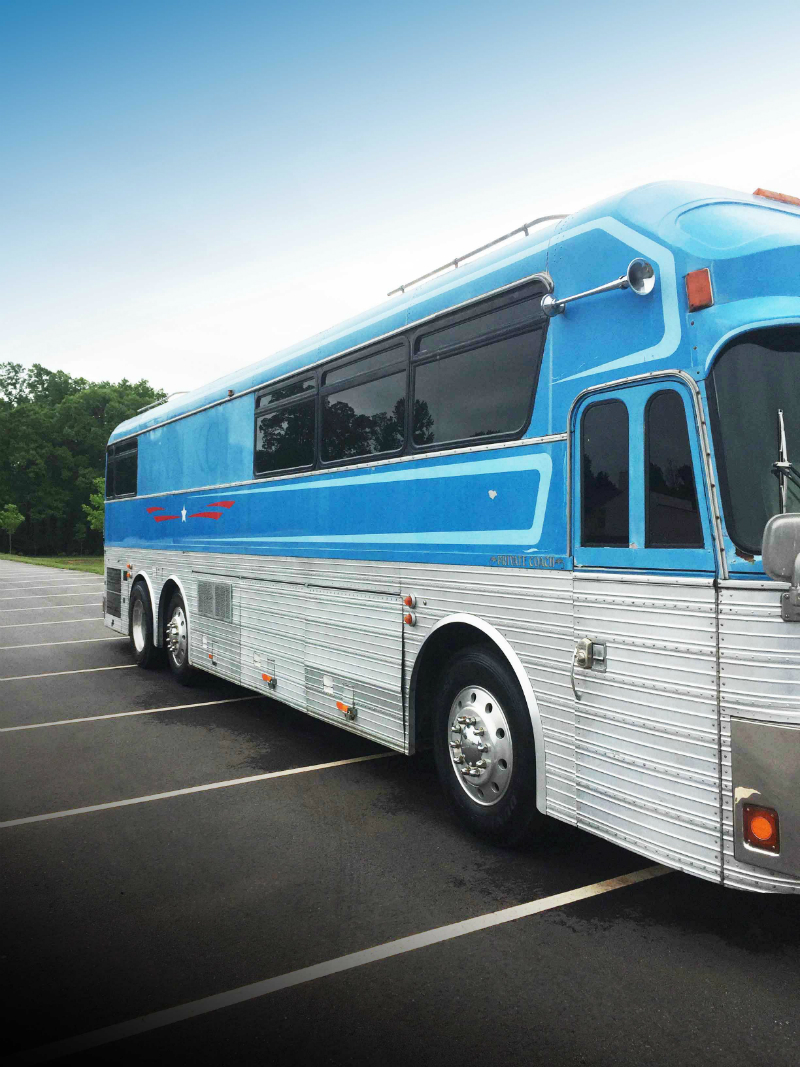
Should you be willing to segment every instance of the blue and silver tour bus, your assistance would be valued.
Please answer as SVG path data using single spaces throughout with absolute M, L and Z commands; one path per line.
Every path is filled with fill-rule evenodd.
M 444 792 L 467 826 L 502 844 L 528 837 L 549 815 L 680 870 L 733 887 L 774 892 L 800 891 L 800 477 L 792 461 L 800 462 L 800 200 L 760 190 L 752 195 L 690 184 L 655 183 L 574 214 L 529 222 L 515 241 L 487 246 L 395 291 L 383 305 L 290 349 L 139 414 L 113 431 L 107 453 L 105 623 L 129 637 L 143 668 L 165 655 L 178 682 L 200 668 L 404 753 L 432 745 Z

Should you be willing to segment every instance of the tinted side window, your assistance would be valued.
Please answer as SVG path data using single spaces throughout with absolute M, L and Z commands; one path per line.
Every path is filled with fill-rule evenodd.
M 322 399 L 321 457 L 325 462 L 394 451 L 402 447 L 405 437 L 405 414 L 406 370 L 327 394 Z
M 414 374 L 413 440 L 416 447 L 500 435 L 511 435 L 523 432 L 529 417 L 532 396 L 538 376 L 544 334 L 541 328 L 487 343 L 476 340 L 471 348 L 415 366 Z
M 106 487 L 106 498 L 112 498 L 122 496 L 137 495 L 138 463 L 138 439 L 133 439 L 111 446 L 107 450 Z
M 646 547 L 702 547 L 703 539 L 684 404 L 679 394 L 672 390 L 658 393 L 649 400 L 645 415 L 646 463 Z
M 420 356 L 474 341 L 477 336 L 484 336 L 499 331 L 511 331 L 528 328 L 532 319 L 540 318 L 540 293 L 535 296 L 506 306 L 486 311 L 472 317 L 449 323 L 420 337 L 415 344 L 415 356 Z
M 315 418 L 316 398 L 282 406 L 262 414 L 257 414 L 256 425 L 255 473 L 259 474 L 313 465 L 315 452 Z
M 322 385 L 327 386 L 364 374 L 370 374 L 384 369 L 406 359 L 406 350 L 404 345 L 397 345 L 391 348 L 350 363 L 334 367 L 323 375 Z
M 581 545 L 589 547 L 629 547 L 629 431 L 627 406 L 618 399 L 594 403 L 586 409 L 581 422 L 582 483 L 581 490 Z
M 307 395 L 316 388 L 316 380 L 313 376 L 305 379 L 296 380 L 286 385 L 276 387 L 258 397 L 257 408 L 264 408 L 303 394 Z
M 115 457 L 114 464 L 115 468 L 114 477 L 114 496 L 136 495 L 137 490 L 138 454 L 135 450 L 130 452 L 126 452 Z

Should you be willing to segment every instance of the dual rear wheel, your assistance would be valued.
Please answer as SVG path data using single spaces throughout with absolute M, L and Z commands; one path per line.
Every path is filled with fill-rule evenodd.
M 133 588 L 130 603 L 130 639 L 137 665 L 146 669 L 156 666 L 162 661 L 165 652 L 172 674 L 179 683 L 186 685 L 190 684 L 192 672 L 188 656 L 188 624 L 185 604 L 180 593 L 174 591 L 168 606 L 165 623 L 163 647 L 157 647 L 154 638 L 154 615 L 149 591 L 145 583 L 140 581 Z

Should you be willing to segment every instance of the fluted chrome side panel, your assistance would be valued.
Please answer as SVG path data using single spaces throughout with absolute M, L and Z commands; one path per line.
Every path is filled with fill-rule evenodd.
M 800 879 L 739 861 L 734 857 L 733 836 L 733 785 L 731 771 L 731 718 L 800 726 L 800 624 L 783 622 L 778 598 L 786 586 L 773 582 L 724 581 L 720 583 L 720 684 L 721 696 L 722 818 L 725 885 L 760 891 L 800 892 Z
M 716 881 L 721 874 L 716 644 L 716 593 L 712 579 L 621 575 L 574 572 L 575 641 L 584 636 L 607 643 L 607 671 L 576 671 L 581 700 L 576 703 L 575 745 L 578 825 L 669 865 Z

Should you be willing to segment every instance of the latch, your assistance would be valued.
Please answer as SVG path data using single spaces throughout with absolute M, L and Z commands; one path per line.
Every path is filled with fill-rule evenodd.
M 579 640 L 576 646 L 572 662 L 570 678 L 573 691 L 577 700 L 582 699 L 576 687 L 575 680 L 575 673 L 576 667 L 585 670 L 592 670 L 600 672 L 605 672 L 607 668 L 606 643 L 586 637 Z
M 275 659 L 264 657 L 257 653 L 253 653 L 253 665 L 261 674 L 261 679 L 269 688 L 273 690 L 277 688 L 277 681 L 275 663 Z
M 345 719 L 352 721 L 356 719 L 357 713 L 355 706 L 342 701 L 336 700 L 336 708 L 342 713 Z
M 357 710 L 355 706 L 354 690 L 352 686 L 345 685 L 341 687 L 341 699 L 336 701 L 336 707 L 342 714 L 346 720 L 351 721 L 355 720 L 357 716 Z

